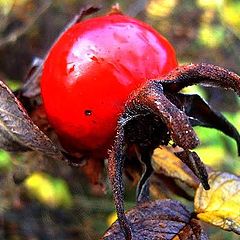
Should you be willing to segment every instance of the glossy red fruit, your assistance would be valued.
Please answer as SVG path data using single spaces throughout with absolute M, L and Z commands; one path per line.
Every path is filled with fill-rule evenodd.
M 130 17 L 117 14 L 90 19 L 77 24 L 67 30 L 52 48 L 45 63 L 41 83 L 41 88 L 43 100 L 49 121 L 57 133 L 64 147 L 71 151 L 75 151 L 100 157 L 105 157 L 107 150 L 110 146 L 114 137 L 118 116 L 123 111 L 124 105 L 130 93 L 142 84 L 149 79 L 158 78 L 162 75 L 167 73 L 177 66 L 177 62 L 174 50 L 170 43 L 149 25 Z

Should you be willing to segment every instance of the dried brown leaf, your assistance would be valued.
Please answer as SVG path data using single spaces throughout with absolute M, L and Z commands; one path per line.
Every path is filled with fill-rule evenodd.
M 169 198 L 171 199 L 176 197 L 176 195 L 184 198 L 190 201 L 193 201 L 194 197 L 193 196 L 193 189 L 190 188 L 180 182 L 175 180 L 174 178 L 168 177 L 162 174 L 163 175 L 157 174 L 155 173 L 151 178 L 150 192 L 154 199 L 165 199 Z
M 172 239 L 177 240 L 205 240 L 209 238 L 207 236 L 204 232 L 196 219 L 191 219 L 191 213 L 180 203 L 176 201 L 170 200 L 157 200 L 143 203 L 130 210 L 126 215 L 131 224 L 133 240 L 168 240 Z M 123 240 L 124 238 L 123 234 L 120 229 L 118 222 L 115 222 L 108 230 L 103 237 L 102 240 Z

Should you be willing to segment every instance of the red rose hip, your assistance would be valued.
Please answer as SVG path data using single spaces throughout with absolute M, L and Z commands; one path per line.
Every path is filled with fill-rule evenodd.
M 142 84 L 150 79 L 158 78 L 167 73 L 177 66 L 177 62 L 174 50 L 170 43 L 149 25 L 130 17 L 118 14 L 89 19 L 75 25 L 66 31 L 54 45 L 50 51 L 44 66 L 41 82 L 41 88 L 42 96 L 46 112 L 49 120 L 59 137 L 64 147 L 69 150 L 102 158 L 106 156 L 107 150 L 110 146 L 116 133 L 117 120 L 123 109 L 124 105 L 130 94 Z

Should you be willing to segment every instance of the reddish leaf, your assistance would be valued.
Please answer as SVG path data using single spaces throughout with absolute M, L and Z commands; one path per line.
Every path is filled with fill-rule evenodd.
M 24 151 L 33 150 L 41 152 L 52 157 L 58 158 L 62 158 L 62 154 L 58 149 L 44 133 L 34 124 L 21 104 L 8 87 L 0 81 L 0 148 L 9 151 Z
M 146 202 L 139 205 L 129 211 L 126 215 L 131 224 L 133 240 L 152 240 L 156 239 L 161 240 L 168 240 L 172 239 L 177 240 L 207 240 L 208 238 L 204 232 L 196 219 L 192 219 L 191 214 L 182 204 L 176 201 L 170 200 L 158 200 L 156 201 Z M 124 238 L 122 231 L 120 229 L 118 222 L 115 222 L 108 230 L 103 237 L 102 240 L 123 240 Z

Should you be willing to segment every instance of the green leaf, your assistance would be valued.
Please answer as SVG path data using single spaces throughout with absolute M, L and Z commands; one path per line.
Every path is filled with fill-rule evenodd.
M 8 152 L 0 150 L 0 170 L 3 170 L 10 169 L 12 165 L 11 159 L 11 155 Z

